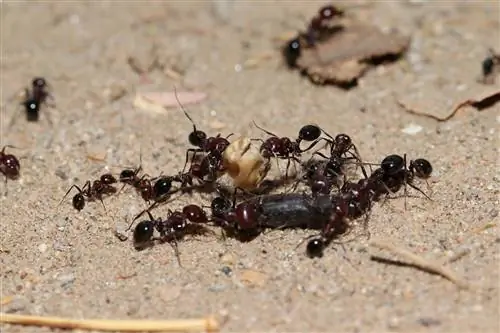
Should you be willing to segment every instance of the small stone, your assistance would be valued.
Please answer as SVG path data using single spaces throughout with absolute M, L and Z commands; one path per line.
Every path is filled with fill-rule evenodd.
M 441 323 L 441 321 L 437 319 L 430 317 L 423 317 L 416 320 L 418 321 L 416 322 L 425 327 L 436 326 L 440 325 Z
M 228 266 L 223 266 L 221 269 L 221 270 L 226 276 L 230 276 L 232 273 L 232 269 Z
M 411 135 L 414 135 L 422 131 L 423 127 L 419 125 L 413 124 L 414 123 L 410 124 L 403 129 L 402 130 L 403 133 Z
M 232 254 L 228 253 L 224 253 L 226 254 L 221 255 L 220 260 L 222 264 L 229 265 L 234 265 L 235 260 Z
M 211 286 L 207 289 L 210 291 L 213 292 L 220 292 L 226 289 L 226 286 L 223 284 L 216 284 Z
M 61 287 L 64 288 L 70 287 L 72 285 L 76 278 L 74 274 L 70 273 L 69 274 L 65 274 L 57 277 L 58 281 L 61 283 Z
M 38 246 L 38 250 L 42 253 L 46 252 L 47 248 L 48 250 L 48 245 L 44 243 L 43 243 Z

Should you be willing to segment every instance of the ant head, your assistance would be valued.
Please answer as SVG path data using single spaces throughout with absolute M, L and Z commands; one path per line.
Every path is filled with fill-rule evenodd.
M 100 177 L 100 181 L 104 184 L 109 185 L 117 183 L 117 181 L 115 177 L 113 175 L 109 174 L 105 174 Z
M 217 197 L 213 199 L 211 203 L 211 207 L 212 215 L 216 217 L 223 218 L 224 214 L 231 210 L 232 206 L 232 205 L 231 201 L 226 198 L 222 197 Z
M 404 169 L 405 165 L 404 159 L 401 156 L 393 154 L 386 157 L 382 160 L 381 165 L 382 170 L 388 175 L 393 175 Z
M 7 178 L 11 179 L 15 179 L 19 177 L 20 168 L 20 164 L 18 159 L 14 155 L 8 154 L 3 154 L 3 152 L 1 153 L 4 155 L 0 155 L 0 170 Z
M 323 252 L 325 247 L 325 243 L 323 239 L 319 237 L 310 240 L 307 245 L 307 254 L 310 258 L 321 257 L 323 256 Z
M 72 203 L 73 207 L 79 211 L 80 211 L 84 208 L 85 204 L 85 199 L 83 194 L 82 193 L 78 193 L 73 196 Z
M 235 209 L 236 218 L 239 228 L 243 230 L 254 229 L 257 227 L 259 214 L 258 210 L 255 204 L 247 202 L 244 202 L 237 205 Z
M 167 222 L 174 232 L 179 232 L 184 231 L 187 225 L 186 221 L 186 217 L 182 212 L 178 211 L 173 211 L 168 218 Z
M 32 86 L 38 88 L 42 88 L 46 86 L 47 84 L 46 80 L 44 78 L 40 77 L 37 77 L 32 80 Z
M 284 46 L 282 50 L 282 54 L 288 67 L 291 69 L 296 67 L 296 64 L 298 59 L 301 55 L 301 42 L 299 38 L 295 38 L 289 41 L 288 41 L 286 45 Z
M 225 149 L 229 146 L 229 142 L 226 138 L 220 137 L 212 137 L 207 140 L 206 150 L 210 152 L 219 153 L 223 153 Z
M 351 146 L 352 142 L 351 138 L 346 134 L 338 134 L 335 138 L 335 145 L 340 148 L 342 148 L 339 150 L 345 150 L 349 148 Z
M 153 186 L 153 192 L 155 197 L 158 198 L 164 195 L 168 194 L 172 187 L 172 179 L 169 177 L 161 177 L 161 178 L 157 180 Z
M 136 226 L 133 233 L 133 238 L 134 246 L 137 248 L 141 248 L 146 244 L 151 241 L 151 240 L 153 236 L 155 224 L 154 221 L 146 220 L 139 222 Z
M 336 7 L 332 5 L 326 5 L 319 10 L 319 14 L 322 20 L 328 20 L 333 18 L 337 16 L 343 16 L 344 12 Z
M 423 179 L 429 178 L 433 170 L 431 163 L 428 160 L 420 158 L 410 162 L 410 164 L 409 168 L 413 170 L 414 170 L 416 176 L 420 178 L 425 178 Z
M 188 139 L 191 145 L 196 146 L 194 147 L 199 147 L 201 148 L 204 144 L 207 138 L 207 137 L 206 133 L 202 131 L 196 130 L 196 127 L 194 127 L 194 129 L 189 135 Z
M 320 137 L 321 133 L 321 129 L 318 126 L 309 124 L 311 125 L 306 125 L 302 127 L 299 131 L 299 135 L 297 139 L 307 141 L 312 141 L 316 140 Z
M 129 169 L 125 169 L 120 173 L 119 178 L 120 182 L 123 182 L 132 181 L 136 175 L 136 174 L 135 170 Z
M 314 194 L 329 194 L 330 192 L 330 184 L 326 177 L 320 177 L 320 178 L 313 180 L 312 184 L 310 185 L 311 191 Z

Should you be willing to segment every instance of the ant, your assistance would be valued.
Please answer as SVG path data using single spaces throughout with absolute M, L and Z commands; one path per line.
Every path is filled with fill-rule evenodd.
M 49 86 L 45 78 L 40 77 L 36 77 L 32 80 L 30 88 L 25 88 L 24 91 L 23 101 L 20 104 L 24 109 L 28 122 L 36 122 L 39 120 L 39 116 L 41 105 L 44 104 L 51 107 L 55 107 L 54 99 L 53 95 L 49 91 Z M 15 115 L 11 121 L 9 126 L 13 125 L 16 118 Z M 52 122 L 48 114 L 46 113 L 47 119 L 52 125 Z M 51 99 L 52 103 L 48 104 L 48 99 Z
M 9 179 L 14 180 L 18 178 L 20 174 L 20 164 L 18 158 L 12 154 L 6 154 L 5 151 L 6 148 L 17 148 L 11 145 L 5 145 L 0 152 L 0 171 L 5 177 L 5 183 Z
M 90 201 L 92 200 L 99 199 L 106 210 L 102 197 L 105 195 L 112 194 L 116 193 L 116 188 L 112 185 L 117 183 L 116 179 L 113 175 L 109 174 L 103 174 L 99 179 L 92 182 L 89 179 L 82 188 L 76 185 L 72 185 L 67 192 L 59 204 L 60 205 L 64 200 L 73 188 L 77 188 L 78 193 L 73 196 L 72 203 L 73 207 L 79 211 L 83 209 L 86 201 Z
M 339 27 L 335 28 L 328 27 L 327 23 L 334 19 L 334 18 L 343 16 L 344 12 L 338 8 L 332 5 L 326 5 L 318 10 L 318 15 L 313 18 L 308 26 L 307 31 L 303 33 L 299 33 L 299 36 L 288 41 L 282 50 L 282 54 L 288 67 L 291 69 L 296 67 L 297 61 L 301 55 L 301 51 L 303 47 L 312 47 L 325 35 L 336 31 Z
M 203 209 L 197 205 L 190 204 L 186 206 L 180 211 L 168 211 L 167 220 L 155 219 L 148 209 L 147 212 L 149 220 L 144 220 L 138 223 L 135 228 L 133 234 L 133 242 L 136 250 L 141 250 L 149 246 L 154 239 L 154 233 L 155 229 L 160 234 L 159 239 L 162 242 L 168 242 L 173 248 L 180 265 L 179 254 L 177 244 L 177 240 L 183 238 L 187 233 L 194 232 L 198 232 L 200 227 L 209 221 Z M 202 229 L 201 232 L 205 232 L 209 229 Z
M 193 125 L 193 131 L 189 134 L 188 139 L 189 143 L 196 148 L 189 148 L 186 152 L 185 164 L 181 173 L 183 175 L 189 159 L 189 154 L 193 152 L 192 160 L 194 160 L 197 153 L 207 153 L 201 161 L 200 170 L 203 176 L 210 175 L 214 176 L 219 172 L 224 172 L 223 159 L 223 153 L 230 143 L 227 139 L 234 134 L 230 133 L 227 137 L 221 137 L 220 133 L 214 137 L 208 137 L 204 131 L 198 130 L 193 120 L 179 100 L 177 93 L 175 93 L 176 99 L 182 110 L 185 115 Z
M 307 151 L 316 145 L 321 134 L 321 129 L 315 125 L 304 125 L 299 131 L 297 139 L 293 140 L 287 137 L 279 137 L 273 133 L 257 125 L 254 120 L 254 125 L 259 129 L 269 135 L 271 136 L 265 140 L 259 139 L 262 143 L 260 150 L 262 156 L 267 159 L 274 157 L 280 159 L 287 159 L 285 178 L 288 178 L 288 170 L 292 160 L 300 164 L 301 162 L 298 157 L 300 157 L 302 153 Z M 310 146 L 305 149 L 300 149 L 300 143 L 303 141 L 313 142 Z
M 14 180 L 20 177 L 20 163 L 17 157 L 12 154 L 6 154 L 5 151 L 6 148 L 17 148 L 11 145 L 5 145 L 0 152 L 0 172 L 4 175 L 5 179 L 5 186 L 8 180 Z

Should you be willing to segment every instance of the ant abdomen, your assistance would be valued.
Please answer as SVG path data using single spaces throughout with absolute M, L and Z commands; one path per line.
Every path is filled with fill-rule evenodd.
M 255 229 L 258 225 L 258 221 L 259 213 L 255 204 L 251 203 L 242 203 L 235 207 L 235 215 L 236 221 L 240 229 L 245 230 L 251 229 Z
M 429 178 L 433 170 L 431 163 L 428 160 L 420 158 L 410 162 L 410 164 L 409 168 L 414 170 L 416 176 L 424 179 Z
M 208 222 L 208 219 L 204 211 L 200 206 L 191 204 L 186 206 L 183 209 L 183 213 L 187 219 L 191 222 L 196 223 L 204 223 Z
M 85 199 L 83 194 L 79 193 L 78 193 L 73 197 L 72 202 L 73 207 L 79 211 L 81 211 L 85 206 Z
M 145 245 L 147 243 L 151 241 L 154 233 L 154 228 L 155 226 L 153 222 L 145 220 L 146 221 L 142 221 L 137 224 L 134 230 L 133 237 L 134 246 L 137 247 L 141 247 Z
M 325 247 L 325 242 L 320 238 L 314 238 L 309 241 L 306 248 L 307 254 L 310 258 L 321 257 L 323 256 L 323 252 Z

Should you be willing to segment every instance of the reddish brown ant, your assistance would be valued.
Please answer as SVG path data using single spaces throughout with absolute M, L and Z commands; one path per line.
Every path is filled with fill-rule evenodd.
M 78 193 L 73 196 L 72 203 L 73 207 L 79 211 L 83 209 L 86 201 L 91 201 L 96 199 L 100 200 L 105 210 L 106 209 L 103 200 L 103 196 L 113 194 L 117 192 L 116 188 L 112 185 L 117 183 L 116 179 L 113 175 L 109 174 L 103 174 L 99 179 L 92 182 L 89 179 L 82 188 L 76 185 L 72 185 L 68 190 L 58 206 L 61 204 L 73 188 L 77 189 Z
M 133 234 L 133 242 L 136 250 L 141 250 L 151 245 L 155 239 L 154 234 L 155 229 L 159 234 L 158 240 L 162 242 L 168 242 L 173 248 L 180 265 L 180 258 L 178 250 L 177 241 L 189 233 L 204 233 L 209 230 L 202 225 L 208 223 L 208 219 L 204 211 L 199 205 L 186 205 L 181 211 L 173 211 L 169 210 L 167 219 L 163 220 L 154 218 L 148 209 L 147 213 L 150 220 L 144 220 L 138 223 L 135 228 Z
M 192 161 L 194 161 L 197 153 L 206 153 L 200 164 L 200 174 L 202 175 L 202 179 L 208 175 L 213 176 L 210 178 L 216 178 L 217 174 L 224 171 L 223 159 L 222 154 L 229 144 L 228 138 L 233 135 L 232 133 L 225 137 L 221 137 L 220 133 L 214 137 L 208 137 L 204 131 L 198 130 L 193 120 L 180 101 L 176 92 L 175 94 L 176 99 L 181 109 L 185 115 L 193 125 L 193 131 L 189 134 L 188 139 L 189 143 L 196 148 L 189 148 L 186 152 L 185 164 L 182 170 L 181 174 L 184 174 L 185 169 L 189 160 L 189 154 L 193 152 Z
M 12 154 L 6 154 L 5 151 L 6 148 L 17 148 L 11 145 L 5 145 L 0 152 L 0 171 L 5 177 L 5 184 L 8 179 L 14 180 L 19 178 L 20 172 L 20 164 L 18 158 Z
M 17 148 L 11 145 L 5 145 L 0 152 L 0 172 L 4 175 L 5 179 L 6 192 L 7 194 L 7 180 L 13 180 L 18 179 L 20 175 L 20 163 L 17 157 L 12 154 L 6 154 L 5 151 L 6 148 Z
M 280 159 L 286 159 L 287 163 L 285 175 L 285 178 L 288 178 L 288 170 L 292 160 L 295 162 L 301 163 L 299 158 L 303 152 L 310 150 L 317 142 L 321 134 L 321 129 L 315 125 L 304 125 L 299 131 L 297 139 L 293 140 L 287 137 L 279 137 L 275 134 L 257 125 L 254 120 L 254 125 L 259 129 L 269 135 L 271 136 L 265 140 L 256 139 L 263 142 L 262 143 L 260 150 L 262 156 L 267 159 L 274 157 Z M 300 149 L 300 143 L 303 141 L 313 142 L 310 146 L 305 149 Z

